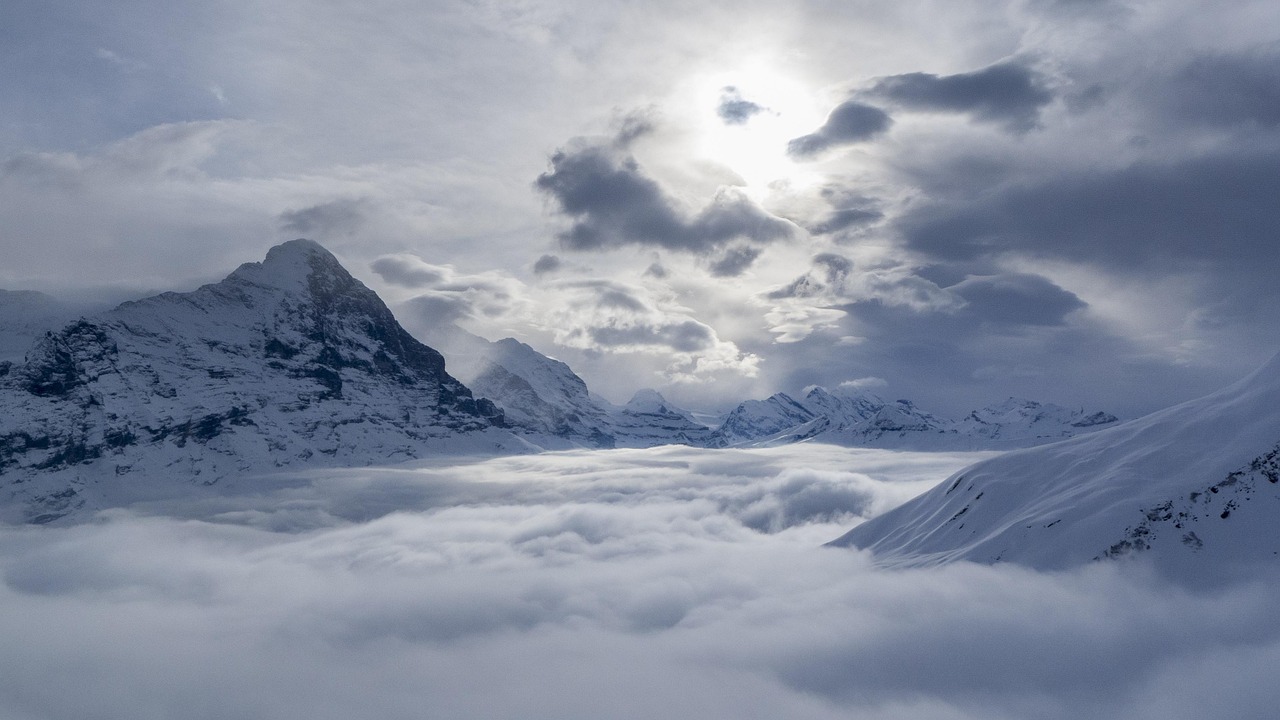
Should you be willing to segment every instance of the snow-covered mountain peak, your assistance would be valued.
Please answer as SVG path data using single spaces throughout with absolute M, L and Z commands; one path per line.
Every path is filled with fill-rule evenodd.
M 493 427 L 503 423 L 501 412 L 446 373 L 442 355 L 407 334 L 376 294 L 350 275 L 330 253 L 310 241 L 296 241 L 272 248 L 263 262 L 246 264 L 221 281 L 187 293 L 168 293 L 121 305 L 48 334 L 31 349 L 25 363 L 0 373 L 0 471 L 33 520 L 53 519 L 89 502 L 88 496 L 127 488 L 160 487 L 176 476 L 211 483 L 228 476 L 295 464 L 363 464 L 413 458 L 445 449 L 460 451 L 525 445 Z
M 297 239 L 271 247 L 263 261 L 246 263 L 237 268 L 227 279 L 296 292 L 308 291 L 312 282 L 316 283 L 318 289 L 345 284 L 351 277 L 333 254 L 316 242 L 306 239 Z
M 641 412 L 664 412 L 668 410 L 667 401 L 658 391 L 647 388 L 636 391 L 628 402 L 624 404 L 624 409 Z

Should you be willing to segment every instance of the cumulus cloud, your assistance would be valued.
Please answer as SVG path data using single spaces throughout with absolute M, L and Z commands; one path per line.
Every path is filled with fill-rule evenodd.
M 743 98 L 737 88 L 732 86 L 728 86 L 722 89 L 721 99 L 717 109 L 717 114 L 727 125 L 744 125 L 754 116 L 765 111 L 764 107 Z
M 811 133 L 794 139 L 788 143 L 787 152 L 791 157 L 800 160 L 816 157 L 829 149 L 867 141 L 887 131 L 893 122 L 882 109 L 854 100 L 847 100 L 831 111 L 823 126 Z
M 1025 132 L 1036 126 L 1040 109 L 1053 100 L 1054 96 L 1047 88 L 1042 77 L 1030 68 L 1016 61 L 1006 61 L 975 71 L 942 76 L 918 72 L 881 78 L 865 93 L 867 97 L 886 101 L 904 110 L 963 113 L 976 120 L 997 122 L 1017 132 Z
M 768 243 L 792 236 L 793 225 L 767 213 L 736 188 L 722 187 L 706 206 L 690 214 L 653 179 L 644 172 L 635 158 L 613 143 L 579 141 L 551 156 L 551 169 L 538 177 L 535 186 L 555 202 L 559 211 L 573 221 L 570 228 L 558 235 L 565 248 L 578 251 L 599 250 L 627 245 L 650 246 L 703 254 L 712 252 L 735 240 Z
M 557 309 L 547 314 L 545 322 L 558 344 L 568 347 L 617 353 L 648 353 L 670 358 L 667 375 L 670 380 L 689 381 L 704 379 L 717 372 L 730 371 L 750 376 L 755 374 L 758 357 L 740 351 L 734 343 L 720 338 L 713 328 L 699 321 L 685 308 L 644 286 L 604 280 L 563 281 L 549 289 L 558 295 Z
M 526 311 L 531 300 L 529 288 L 519 280 L 503 272 L 493 271 L 471 274 L 462 273 L 452 266 L 431 264 L 411 253 L 400 253 L 378 257 L 369 266 L 388 285 L 413 291 L 413 296 L 397 304 L 395 309 L 398 319 L 412 332 L 428 335 L 442 326 L 467 320 L 488 318 L 503 319 L 518 317 Z
M 380 717 L 734 718 L 771 717 L 830 720 L 1125 717 L 1140 720 L 1204 717 L 1264 717 L 1280 698 L 1268 674 L 1280 657 L 1280 633 L 1272 619 L 1280 586 L 1272 577 L 1207 593 L 1188 593 L 1154 578 L 1141 564 L 1101 564 L 1066 573 L 1042 574 L 1007 566 L 880 571 L 862 553 L 818 547 L 861 515 L 876 513 L 968 461 L 972 454 L 922 455 L 807 446 L 758 451 L 657 450 L 559 453 L 447 465 L 328 472 L 261 480 L 245 492 L 205 487 L 205 499 L 108 513 L 95 523 L 63 528 L 0 527 L 0 714 L 16 717 L 136 718 L 142 707 L 159 715 L 349 718 L 376 710 Z

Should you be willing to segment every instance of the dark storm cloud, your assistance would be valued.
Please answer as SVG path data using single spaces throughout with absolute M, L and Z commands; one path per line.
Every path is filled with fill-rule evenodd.
M 604 326 L 588 328 L 588 333 L 595 344 L 603 346 L 652 346 L 669 348 L 677 352 L 691 353 L 710 348 L 715 344 L 716 339 L 713 331 L 707 326 L 692 320 L 658 324 L 636 324 L 624 326 Z
M 1280 187 L 1280 156 L 1267 152 L 1202 157 L 1166 164 L 1146 163 L 1114 171 L 1076 172 L 959 195 L 951 201 L 921 204 L 896 221 L 910 248 L 952 261 L 978 260 L 1013 251 L 1104 264 L 1120 272 L 1149 271 L 1194 265 L 1203 267 L 1272 274 L 1280 270 L 1280 256 L 1274 251 L 1280 234 L 1280 215 L 1274 211 L 1276 189 Z
M 1044 87 L 1042 78 L 1029 68 L 1015 62 L 1004 62 L 973 72 L 942 76 L 919 72 L 881 78 L 865 93 L 868 97 L 885 100 L 902 109 L 919 111 L 964 113 L 975 119 L 1000 123 L 1017 132 L 1026 132 L 1037 124 L 1039 109 L 1053 100 L 1053 94 Z
M 1271 48 L 1265 51 L 1201 57 L 1187 64 L 1165 88 L 1166 102 L 1176 117 L 1229 128 L 1250 125 L 1272 128 L 1280 126 L 1280 51 Z
M 756 103 L 743 99 L 736 87 L 730 86 L 723 88 L 720 103 L 717 109 L 717 115 L 728 125 L 744 125 L 752 118 L 766 109 Z
M 312 237 L 322 237 L 355 232 L 365 221 L 366 201 L 355 199 L 340 199 L 300 209 L 285 211 L 279 217 L 281 227 L 284 231 L 298 235 Z
M 712 275 L 718 277 L 737 277 L 747 270 L 761 253 L 759 248 L 749 245 L 739 245 L 728 248 L 717 258 L 710 263 L 709 268 Z
M 656 181 L 646 175 L 634 158 L 614 147 L 600 144 L 580 144 L 556 153 L 551 157 L 552 169 L 537 178 L 536 187 L 556 201 L 559 211 L 573 219 L 572 227 L 558 236 L 564 246 L 572 250 L 597 250 L 628 245 L 648 245 L 701 253 L 711 252 L 734 240 L 741 239 L 764 243 L 786 238 L 792 234 L 792 225 L 767 213 L 743 195 L 732 191 L 722 191 L 706 206 L 691 217 L 686 217 Z
M 1087 306 L 1074 294 L 1061 288 L 1042 276 L 1022 273 L 1010 273 L 1001 275 L 971 277 L 947 289 L 966 300 L 965 312 L 978 317 L 981 321 L 1030 326 L 1044 326 L 1063 325 L 1067 314 Z
M 853 227 L 872 224 L 884 218 L 883 213 L 873 209 L 855 208 L 845 208 L 834 211 L 821 221 L 808 227 L 809 232 L 816 235 L 835 233 Z
M 547 254 L 543 254 L 535 263 L 533 267 L 533 272 L 537 275 L 542 275 L 554 272 L 560 269 L 563 264 L 558 256 Z
M 822 127 L 810 134 L 790 140 L 786 152 L 795 159 L 810 159 L 832 148 L 866 141 L 887 131 L 892 123 L 891 119 L 883 110 L 854 100 L 849 100 L 836 107 L 830 114 Z

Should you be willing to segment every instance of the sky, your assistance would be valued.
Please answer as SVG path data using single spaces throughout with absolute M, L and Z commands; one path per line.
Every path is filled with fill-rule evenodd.
M 655 387 L 685 406 L 722 410 L 745 398 L 845 383 L 954 414 L 1015 395 L 1135 416 L 1208 392 L 1245 374 L 1280 349 L 1276 196 L 1280 187 L 1280 6 L 1268 0 L 1230 2 L 1073 0 L 846 2 L 587 2 L 583 0 L 335 0 L 328 2 L 221 0 L 194 5 L 152 1 L 7 0 L 0 16 L 0 287 L 74 298 L 120 299 L 214 281 L 281 241 L 306 236 L 322 243 L 387 300 L 411 330 L 453 321 L 492 340 L 511 335 L 569 363 L 602 396 L 619 403 L 640 387 Z
M 876 515 L 985 453 L 907 453 L 807 445 L 761 450 L 659 449 L 563 452 L 428 466 L 326 471 L 185 489 L 177 502 L 132 506 L 71 526 L 0 526 L 0 714 L 7 718 L 399 718 L 452 717 L 869 720 L 1069 720 L 1088 717 L 1162 720 L 1270 717 L 1280 698 L 1273 676 L 1280 654 L 1280 582 L 1271 576 L 1200 590 L 1168 584 L 1140 562 L 1095 563 L 1066 572 L 1042 573 L 1008 564 L 884 570 L 861 551 L 818 547 L 869 515 Z

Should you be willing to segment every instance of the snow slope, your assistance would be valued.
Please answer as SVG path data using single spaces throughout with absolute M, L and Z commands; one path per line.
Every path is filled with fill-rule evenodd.
M 925 565 L 959 560 L 1016 562 L 1040 569 L 1064 568 L 1101 558 L 1143 554 L 1171 576 L 1201 579 L 1229 574 L 1258 562 L 1275 562 L 1280 553 L 1280 368 L 1279 355 L 1249 377 L 1217 393 L 1115 427 L 1041 447 L 1011 452 L 964 469 L 923 495 L 852 530 L 832 544 L 871 549 L 884 564 Z
M 174 491 L 175 483 L 213 484 L 224 478 L 288 466 L 385 464 L 441 452 L 489 452 L 529 447 L 502 429 L 502 413 L 445 372 L 444 357 L 404 332 L 377 295 L 351 276 L 328 251 L 310 241 L 298 240 L 272 248 L 262 263 L 245 263 L 224 280 L 187 293 L 167 293 L 123 305 L 48 335 L 33 347 L 23 364 L 0 367 L 0 519 L 48 522 L 79 509 L 90 509 L 128 497 Z

